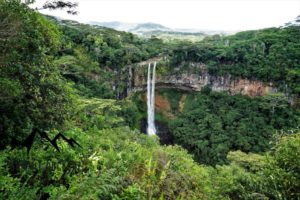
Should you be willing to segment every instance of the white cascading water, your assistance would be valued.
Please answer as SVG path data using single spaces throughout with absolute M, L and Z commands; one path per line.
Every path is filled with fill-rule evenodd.
M 154 121 L 155 111 L 155 76 L 156 66 L 156 62 L 154 62 L 153 70 L 152 73 L 152 77 L 151 74 L 151 63 L 149 63 L 148 68 L 147 87 L 147 126 L 147 134 L 150 135 L 154 135 L 156 134 L 156 130 Z

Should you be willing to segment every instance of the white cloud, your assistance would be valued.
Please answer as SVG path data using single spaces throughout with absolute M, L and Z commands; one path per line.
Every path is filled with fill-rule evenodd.
M 191 28 L 217 30 L 241 30 L 256 29 L 282 25 L 286 22 L 293 20 L 296 16 L 300 14 L 300 0 L 76 0 L 80 3 L 78 8 L 79 14 L 76 16 L 71 16 L 61 11 L 43 11 L 43 13 L 47 13 L 65 18 L 72 19 L 82 22 L 95 21 L 112 21 L 135 22 L 151 22 L 158 23 L 173 28 Z

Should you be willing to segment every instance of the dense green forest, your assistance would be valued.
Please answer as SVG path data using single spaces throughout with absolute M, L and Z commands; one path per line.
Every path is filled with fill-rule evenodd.
M 290 106 L 290 104 L 287 97 L 280 93 L 272 94 L 254 98 L 242 95 L 231 95 L 226 92 L 214 92 L 209 88 L 205 88 L 200 92 L 189 92 L 172 89 L 162 89 L 157 91 L 157 95 L 164 97 L 170 104 L 170 113 L 166 114 L 162 110 L 156 113 L 156 120 L 169 128 L 169 136 L 162 135 L 162 143 L 173 143 L 182 145 L 187 150 L 194 155 L 194 159 L 198 162 L 209 165 L 224 164 L 228 163 L 227 155 L 229 151 L 233 151 L 240 150 L 247 153 L 252 152 L 258 153 L 267 151 L 272 147 L 271 142 L 277 134 L 298 129 L 299 123 L 299 105 Z M 145 119 L 146 108 L 143 96 L 138 93 L 131 98 L 135 103 L 137 107 L 138 117 Z M 181 97 L 185 97 L 184 106 L 180 112 L 179 106 Z
M 287 100 L 283 97 L 268 96 L 260 97 L 253 99 L 239 95 L 230 96 L 227 94 L 207 91 L 203 90 L 200 94 L 190 94 L 187 98 L 184 112 L 170 123 L 171 129 L 177 143 L 181 144 L 187 149 L 194 153 L 196 160 L 202 163 L 209 164 L 223 164 L 226 160 L 226 156 L 229 151 L 238 150 L 245 152 L 262 152 L 270 148 L 270 142 L 274 132 L 282 130 L 289 130 L 290 127 L 297 127 L 299 124 L 299 109 L 295 107 L 290 107 Z
M 219 35 L 207 37 L 201 42 L 188 45 L 181 45 L 173 50 L 171 55 L 172 57 L 171 61 L 172 65 L 180 63 L 183 61 L 190 61 L 207 63 L 211 74 L 223 75 L 224 74 L 230 74 L 237 77 L 253 78 L 265 81 L 272 81 L 282 90 L 288 93 L 299 95 L 300 80 L 299 77 L 299 68 L 300 62 L 299 58 L 300 46 L 300 30 L 299 26 L 289 26 L 291 27 L 279 28 L 271 28 L 255 31 L 244 31 L 231 36 L 221 37 Z
M 78 22 L 66 21 L 59 22 L 52 18 L 55 22 L 59 24 L 60 29 L 63 34 L 63 40 L 62 47 L 58 53 L 58 59 L 54 62 L 63 70 L 63 76 L 75 83 L 75 87 L 80 91 L 80 94 L 89 97 L 114 98 L 119 98 L 124 97 L 124 92 L 127 86 L 124 66 L 151 58 L 161 53 L 164 45 L 162 41 L 156 38 L 144 39 L 138 37 L 130 33 L 124 32 L 120 32 L 115 30 L 102 27 L 79 24 Z M 111 91 L 111 83 L 115 83 L 115 91 Z M 93 77 L 93 74 L 101 74 L 98 80 Z
M 207 36 L 202 41 L 196 42 L 173 40 L 167 42 L 157 38 L 141 38 L 130 33 L 117 31 L 112 29 L 44 16 L 17 0 L 0 0 L 0 199 L 120 199 L 124 200 L 141 199 L 275 199 L 300 199 L 300 135 L 299 131 L 300 53 L 300 27 L 292 25 L 285 27 L 242 32 L 229 36 Z M 172 145 L 161 145 L 157 136 L 150 137 L 142 133 L 142 122 L 145 118 L 145 100 L 142 93 L 127 96 L 128 73 L 126 66 L 153 58 L 164 56 L 167 60 L 164 64 L 171 69 L 184 62 L 199 62 L 207 64 L 209 72 L 216 75 L 230 74 L 235 77 L 241 77 L 275 83 L 279 92 L 258 97 L 234 95 L 224 92 L 214 92 L 208 87 L 199 92 L 166 89 L 156 91 L 167 98 L 171 105 L 172 118 L 157 112 L 156 120 L 169 128 L 169 134 L 174 140 Z M 186 97 L 184 107 L 179 112 L 179 103 L 183 93 Z

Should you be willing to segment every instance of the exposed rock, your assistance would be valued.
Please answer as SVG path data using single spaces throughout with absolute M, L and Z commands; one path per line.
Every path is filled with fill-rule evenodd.
M 199 91 L 204 87 L 208 86 L 214 91 L 227 91 L 233 94 L 240 94 L 247 95 L 252 97 L 266 95 L 264 94 L 269 93 L 275 92 L 278 90 L 270 83 L 265 83 L 261 81 L 256 80 L 252 80 L 240 78 L 235 78 L 230 75 L 218 76 L 213 75 L 209 74 L 207 70 L 207 66 L 202 63 L 189 63 L 188 70 L 182 70 L 182 67 L 174 67 L 175 70 L 171 71 L 167 73 L 157 73 L 156 80 L 156 88 L 176 88 L 184 90 L 188 90 Z M 146 89 L 147 82 L 145 72 L 146 68 L 142 65 L 146 63 L 140 63 L 142 64 L 136 65 L 131 75 L 132 78 L 131 83 L 131 88 L 129 88 L 129 92 L 133 92 L 142 91 Z
M 179 104 L 178 112 L 179 110 L 179 112 L 183 112 L 186 98 L 186 94 L 183 94 L 180 99 Z
M 171 119 L 175 118 L 174 114 L 172 112 L 171 106 L 169 100 L 165 97 L 157 93 L 155 93 L 155 111 L 161 114 L 169 119 Z M 147 101 L 146 96 L 146 94 L 145 93 L 143 98 L 145 102 Z
M 155 96 L 155 110 L 160 113 L 161 113 L 165 116 L 170 119 L 175 118 L 175 117 L 172 113 L 172 112 L 169 100 L 166 98 L 156 93 Z

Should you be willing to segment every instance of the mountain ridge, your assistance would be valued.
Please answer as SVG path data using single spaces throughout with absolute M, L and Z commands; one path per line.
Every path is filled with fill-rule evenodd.
M 184 33 L 193 34 L 214 35 L 214 34 L 229 35 L 230 35 L 235 33 L 239 31 L 214 30 L 210 30 L 202 29 L 204 30 L 196 29 L 176 28 L 170 28 L 160 24 L 151 22 L 139 23 L 131 23 L 116 21 L 104 22 L 91 21 L 85 23 L 92 25 L 96 25 L 111 28 L 122 31 L 130 32 L 136 34 L 144 36 L 149 36 L 149 33 L 154 32 L 152 33 L 163 32 Z

